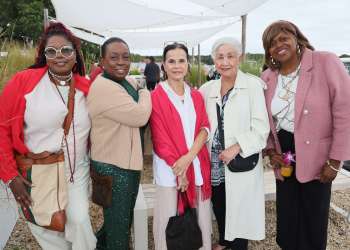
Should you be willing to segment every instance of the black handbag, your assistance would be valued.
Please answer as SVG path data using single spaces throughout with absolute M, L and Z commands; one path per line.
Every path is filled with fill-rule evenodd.
M 170 217 L 166 229 L 166 242 L 168 250 L 197 250 L 202 247 L 203 243 L 202 238 L 202 234 L 198 224 L 196 209 L 191 208 L 187 205 L 183 214 L 179 214 L 179 208 L 178 211 L 178 215 Z M 183 198 L 183 201 L 187 200 L 186 194 L 179 191 L 178 194 L 178 201 Z
M 238 154 L 235 158 L 228 163 L 227 164 L 228 169 L 232 172 L 244 172 L 249 171 L 254 169 L 258 162 L 259 158 L 259 153 L 255 153 L 250 156 L 246 157 L 245 158 Z M 222 149 L 223 151 L 225 148 L 224 133 L 221 116 L 220 108 L 218 104 L 216 104 L 218 127 L 219 138 Z

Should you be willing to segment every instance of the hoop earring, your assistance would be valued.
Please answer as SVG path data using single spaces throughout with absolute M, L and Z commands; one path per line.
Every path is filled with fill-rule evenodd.
M 271 62 L 275 67 L 277 63 L 276 62 L 271 55 L 270 58 Z
M 301 53 L 301 49 L 299 44 L 297 44 L 297 54 L 300 55 Z

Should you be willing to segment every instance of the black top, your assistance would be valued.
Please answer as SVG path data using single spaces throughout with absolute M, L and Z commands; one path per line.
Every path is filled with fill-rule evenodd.
M 144 74 L 146 78 L 146 81 L 151 82 L 158 82 L 160 78 L 160 71 L 159 67 L 156 63 L 152 62 L 151 62 L 147 64 L 144 71 Z

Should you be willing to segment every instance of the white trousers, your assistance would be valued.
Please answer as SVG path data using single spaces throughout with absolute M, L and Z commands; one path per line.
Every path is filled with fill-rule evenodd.
M 89 168 L 87 166 L 77 168 L 77 171 L 74 175 L 74 183 L 68 183 L 68 205 L 66 210 L 67 222 L 65 226 L 65 232 L 63 233 L 46 229 L 31 223 L 28 223 L 30 230 L 42 248 L 44 250 L 94 250 L 96 245 L 96 239 L 92 229 L 89 214 L 88 186 L 89 184 Z
M 170 217 L 175 216 L 177 211 L 177 191 L 175 187 L 165 187 L 156 185 L 155 203 L 153 217 L 153 232 L 154 238 L 155 250 L 167 250 L 166 243 L 166 239 L 165 230 Z M 198 223 L 202 233 L 203 247 L 199 250 L 211 250 L 212 248 L 211 242 L 212 226 L 211 208 L 210 199 L 203 201 L 200 189 L 200 187 L 197 187 L 197 205 L 196 207 L 198 219 Z

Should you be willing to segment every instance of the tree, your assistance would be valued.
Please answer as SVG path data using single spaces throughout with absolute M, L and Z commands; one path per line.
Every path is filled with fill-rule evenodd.
M 19 40 L 24 38 L 28 38 L 35 41 L 38 39 L 43 29 L 43 9 L 48 7 L 49 11 L 49 15 L 54 17 L 55 15 L 54 9 L 50 0 L 33 0 L 29 1 L 23 0 L 0 0 L 0 27 L 7 32 L 3 36 L 12 37 Z

